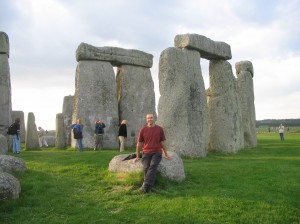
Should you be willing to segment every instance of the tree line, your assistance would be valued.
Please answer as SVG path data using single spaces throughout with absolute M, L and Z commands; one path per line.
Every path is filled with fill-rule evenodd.
M 278 125 L 282 124 L 286 127 L 291 127 L 300 126 L 300 119 L 266 119 L 264 120 L 257 120 L 256 123 L 256 127 L 264 126 L 275 127 L 280 126 Z

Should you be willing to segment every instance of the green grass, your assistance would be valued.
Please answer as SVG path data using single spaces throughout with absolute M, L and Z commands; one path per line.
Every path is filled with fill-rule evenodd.
M 71 149 L 65 150 L 50 149 L 39 151 L 26 151 L 18 155 L 26 161 L 27 171 L 23 174 L 18 174 L 22 189 L 19 199 L 0 202 L 0 223 L 107 223 L 253 223 L 300 223 L 300 134 L 286 134 L 284 143 L 279 140 L 279 134 L 258 134 L 258 148 L 243 150 L 235 154 L 209 153 L 208 157 L 199 159 L 183 159 L 186 175 L 186 181 L 179 183 L 170 181 L 158 176 L 156 186 L 156 192 L 148 195 L 141 195 L 138 190 L 142 181 L 142 173 L 128 174 L 109 173 L 108 168 L 109 161 L 114 156 L 120 153 L 116 150 L 88 151 L 80 153 Z M 131 149 L 128 153 L 135 151 Z

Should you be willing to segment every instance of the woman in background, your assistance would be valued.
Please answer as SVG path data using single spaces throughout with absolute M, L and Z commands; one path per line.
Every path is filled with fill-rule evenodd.
M 125 147 L 125 140 L 127 137 L 127 120 L 123 120 L 121 123 L 121 125 L 120 125 L 118 134 L 120 143 L 120 152 L 123 152 Z

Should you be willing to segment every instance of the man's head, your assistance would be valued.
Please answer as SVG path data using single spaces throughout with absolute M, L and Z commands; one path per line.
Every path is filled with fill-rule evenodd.
M 147 114 L 146 118 L 147 124 L 147 125 L 151 127 L 152 126 L 154 126 L 154 115 L 152 114 Z

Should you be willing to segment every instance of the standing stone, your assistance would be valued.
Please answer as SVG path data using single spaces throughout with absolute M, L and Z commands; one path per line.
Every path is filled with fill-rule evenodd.
M 12 109 L 11 100 L 11 90 L 10 71 L 8 59 L 9 55 L 9 39 L 6 33 L 2 32 L 0 32 L 0 134 L 7 136 L 7 129 L 11 122 L 11 113 Z
M 235 64 L 238 88 L 238 95 L 240 96 L 242 116 L 242 120 L 244 135 L 244 148 L 253 148 L 257 146 L 256 129 L 256 119 L 254 99 L 253 77 L 254 75 L 252 63 L 249 61 L 240 61 Z
M 4 135 L 0 134 L 0 155 L 6 155 L 8 151 L 8 144 L 7 139 Z
M 74 96 L 68 95 L 70 96 L 65 96 L 63 102 L 63 109 L 62 111 L 64 119 L 64 127 L 66 146 L 70 146 L 71 144 L 71 129 L 69 128 L 72 123 L 72 116 L 74 101 Z
M 161 53 L 159 65 L 159 88 L 161 96 L 160 96 L 158 108 L 158 124 L 162 126 L 165 132 L 167 149 L 175 152 L 181 156 L 196 157 L 204 157 L 207 155 L 208 147 L 208 110 L 204 83 L 200 65 L 200 55 L 198 51 L 175 48 L 168 48 Z
M 64 117 L 63 113 L 58 113 L 56 116 L 56 139 L 55 146 L 62 149 L 66 148 L 66 143 L 65 132 L 64 121 Z
M 26 132 L 25 125 L 24 112 L 22 111 L 12 111 L 11 118 L 12 116 L 12 122 L 14 122 L 16 118 L 20 118 L 20 132 L 21 142 L 23 142 L 24 144 L 25 140 Z
M 118 69 L 117 76 L 117 94 L 119 110 L 120 123 L 123 119 L 128 121 L 127 128 L 127 136 L 126 145 L 130 147 L 135 147 L 139 131 L 145 124 L 146 113 L 153 113 L 156 118 L 154 84 L 152 78 L 151 73 L 149 68 L 128 65 L 124 65 Z
M 236 152 L 242 148 L 243 148 L 244 143 L 242 125 L 242 118 L 239 99 L 237 93 L 237 86 L 235 78 L 233 75 L 230 63 L 224 60 L 211 60 L 209 66 L 210 87 L 207 92 L 208 97 L 209 119 L 209 148 L 211 151 Z
M 25 141 L 25 149 L 28 150 L 39 149 L 39 141 L 38 137 L 36 124 L 35 121 L 35 117 L 33 112 L 29 112 L 28 114 L 27 125 L 27 129 Z
M 119 119 L 118 116 L 118 107 L 116 93 L 116 83 L 115 76 L 112 65 L 108 62 L 94 61 L 79 61 L 77 66 L 76 73 L 75 91 L 74 102 L 73 123 L 75 123 L 76 119 L 81 119 L 84 126 L 83 133 L 83 146 L 86 147 L 92 148 L 94 143 L 94 130 L 95 120 L 99 119 L 103 120 L 106 126 L 104 136 L 104 148 L 118 148 L 118 143 L 117 136 Z M 72 141 L 72 146 L 75 147 L 75 141 Z

